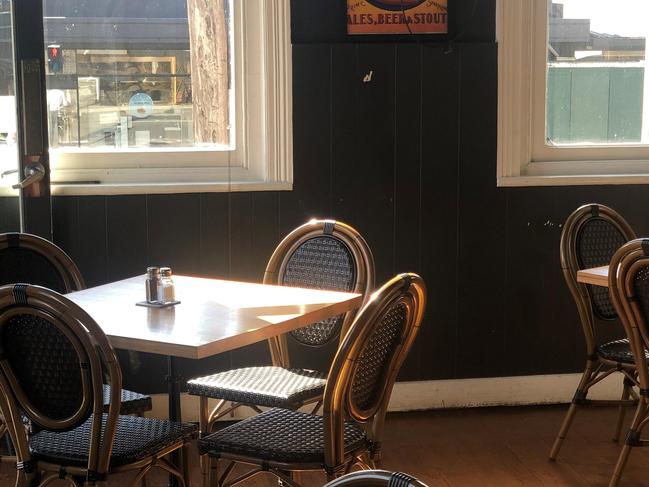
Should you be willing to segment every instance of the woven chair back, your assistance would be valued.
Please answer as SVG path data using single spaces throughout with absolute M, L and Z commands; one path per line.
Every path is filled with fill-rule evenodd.
M 106 337 L 98 326 L 83 310 L 63 296 L 46 288 L 24 284 L 0 286 L 0 387 L 3 397 L 0 407 L 7 422 L 20 461 L 29 461 L 29 452 L 21 416 L 23 412 L 37 427 L 53 431 L 64 431 L 80 426 L 93 415 L 89 463 L 88 470 L 105 472 L 108 467 L 115 429 L 120 407 L 121 374 L 115 354 Z M 103 381 L 105 374 L 111 387 L 111 394 L 105 429 L 101 428 L 104 405 L 103 396 Z
M 264 282 L 270 284 L 359 293 L 368 296 L 374 285 L 374 264 L 372 255 L 366 242 L 356 230 L 343 223 L 330 220 L 313 220 L 291 232 L 278 246 L 270 260 L 265 273 Z M 314 347 L 322 347 L 337 339 L 346 330 L 353 320 L 355 312 L 349 312 L 293 331 L 288 334 L 293 342 L 301 346 Z M 271 342 L 271 352 L 275 346 L 277 351 L 273 353 L 276 365 L 290 366 L 285 336 L 277 342 Z
M 52 242 L 37 236 L 23 233 L 6 233 L 0 235 L 0 285 L 16 283 L 28 283 L 48 288 L 63 294 L 85 288 L 83 279 L 77 267 L 68 255 Z
M 346 417 L 361 423 L 373 423 L 370 439 L 379 443 L 384 418 L 391 392 L 398 373 L 413 343 L 422 321 L 426 299 L 425 283 L 417 274 L 402 274 L 393 278 L 373 294 L 367 303 L 361 310 L 342 341 L 330 370 L 324 395 L 323 410 L 326 425 L 325 438 L 327 463 L 331 466 L 340 465 L 343 459 L 343 427 Z
M 583 205 L 573 212 L 566 221 L 561 235 L 560 254 L 561 264 L 564 277 L 577 306 L 585 335 L 588 355 L 594 355 L 596 346 L 594 322 L 595 317 L 604 320 L 613 320 L 618 317 L 605 287 L 588 285 L 577 282 L 577 271 L 584 269 L 608 265 L 616 251 L 628 241 L 635 238 L 635 233 L 621 215 L 607 206 L 596 204 Z

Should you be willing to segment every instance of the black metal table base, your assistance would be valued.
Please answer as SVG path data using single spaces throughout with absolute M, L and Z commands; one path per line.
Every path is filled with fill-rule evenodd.
M 180 394 L 180 388 L 181 378 L 178 374 L 176 368 L 176 358 L 168 355 L 168 373 L 166 379 L 168 387 L 169 420 L 176 422 L 182 421 Z M 177 450 L 171 454 L 172 463 L 181 471 L 182 462 L 182 450 Z M 175 476 L 169 474 L 169 487 L 179 487 L 179 482 Z

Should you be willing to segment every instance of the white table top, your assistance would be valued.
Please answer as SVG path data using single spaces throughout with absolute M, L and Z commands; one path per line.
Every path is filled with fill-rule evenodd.
M 174 307 L 158 309 L 136 306 L 136 302 L 145 300 L 145 275 L 68 294 L 67 297 L 80 306 L 99 324 L 116 348 L 196 359 L 204 358 L 267 339 L 359 307 L 363 296 L 355 294 L 182 276 L 174 276 L 176 298 L 182 303 Z

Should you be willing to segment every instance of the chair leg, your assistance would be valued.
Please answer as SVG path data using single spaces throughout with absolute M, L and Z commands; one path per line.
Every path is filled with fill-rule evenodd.
M 203 487 L 220 487 L 218 467 L 218 459 L 208 456 L 208 471 L 207 484 Z
M 580 382 L 576 391 L 569 409 L 565 417 L 559 432 L 554 443 L 549 456 L 550 460 L 556 460 L 556 458 L 566 437 L 578 408 L 579 402 L 585 400 L 588 392 L 588 384 L 591 380 L 594 374 L 593 373 L 595 363 L 589 359 L 582 375 Z
M 609 487 L 616 487 L 620 480 L 632 448 L 638 445 L 642 429 L 644 425 L 643 421 L 647 418 L 647 414 L 649 410 L 649 407 L 642 399 L 638 405 L 635 415 L 628 433 L 623 447 L 618 458 L 613 474 L 609 483 Z
M 191 473 L 190 462 L 191 452 L 190 450 L 192 445 L 188 442 L 183 445 L 181 454 L 182 466 L 182 474 L 186 487 L 191 487 Z
M 623 426 L 625 417 L 626 409 L 626 405 L 620 404 L 618 411 L 618 417 L 616 427 L 613 438 L 612 438 L 614 442 L 619 443 L 620 434 Z M 623 393 L 622 391 L 621 401 L 627 401 L 630 397 L 630 390 L 633 384 L 627 377 L 624 380 Z

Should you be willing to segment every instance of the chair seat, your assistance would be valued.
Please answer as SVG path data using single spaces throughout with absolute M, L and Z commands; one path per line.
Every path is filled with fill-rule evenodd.
M 152 401 L 151 397 L 123 389 L 121 396 L 121 405 L 120 414 L 125 415 L 138 414 L 152 410 Z M 103 389 L 104 412 L 108 412 L 108 408 L 110 400 L 110 386 L 104 384 Z
M 322 417 L 285 409 L 275 408 L 242 421 L 199 440 L 199 449 L 201 454 L 209 453 L 214 456 L 223 456 L 227 453 L 249 457 L 263 461 L 272 461 L 282 463 L 315 464 L 324 464 L 324 423 Z M 364 431 L 356 423 L 345 423 L 344 440 L 346 453 L 370 445 Z
M 131 416 L 120 416 L 118 422 L 114 445 L 111 457 L 111 466 L 124 465 L 148 458 L 183 439 L 189 439 L 197 433 L 197 425 Z M 92 415 L 84 424 L 72 430 L 64 432 L 53 432 L 44 430 L 33 435 L 29 441 L 30 450 L 35 459 L 68 466 L 82 466 L 87 464 L 92 422 Z M 102 420 L 105 428 L 106 414 Z
M 223 399 L 234 402 L 254 405 L 292 409 L 298 408 L 306 400 L 319 397 L 323 394 L 326 383 L 326 376 L 320 372 L 298 369 L 286 369 L 281 367 L 263 366 L 236 369 L 188 381 L 187 385 L 189 394 L 219 399 Z
M 621 339 L 606 343 L 597 347 L 597 352 L 598 356 L 606 360 L 627 364 L 634 364 L 634 358 L 628 339 Z M 649 351 L 645 350 L 645 356 L 648 361 L 649 359 Z

